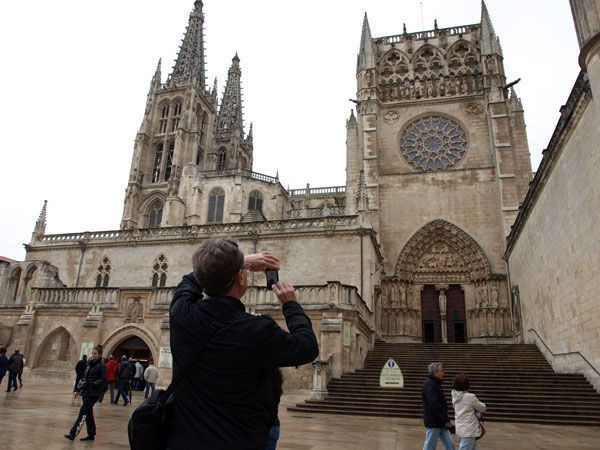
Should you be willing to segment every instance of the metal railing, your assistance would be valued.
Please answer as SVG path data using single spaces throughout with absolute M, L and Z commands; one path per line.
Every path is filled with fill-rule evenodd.
M 527 331 L 529 332 L 533 332 L 543 344 L 553 357 L 575 355 L 577 355 L 583 359 L 596 374 L 600 377 L 600 373 L 589 361 L 585 356 L 578 351 L 570 352 L 554 353 L 549 347 L 544 340 L 535 329 L 532 328 Z

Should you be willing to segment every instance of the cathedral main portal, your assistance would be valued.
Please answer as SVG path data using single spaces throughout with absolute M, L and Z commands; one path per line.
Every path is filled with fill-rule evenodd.
M 488 260 L 482 249 L 473 238 L 456 226 L 444 220 L 436 220 L 424 226 L 407 242 L 399 256 L 394 276 L 383 278 L 381 285 L 380 294 L 381 335 L 387 342 L 428 342 L 463 343 L 511 335 L 509 308 L 505 277 L 492 274 Z

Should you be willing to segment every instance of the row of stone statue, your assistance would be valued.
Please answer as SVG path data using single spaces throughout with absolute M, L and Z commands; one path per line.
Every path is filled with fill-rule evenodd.
M 471 73 L 442 76 L 437 77 L 433 75 L 427 77 L 399 80 L 390 79 L 386 80 L 381 80 L 379 84 L 379 96 L 382 101 L 403 101 L 448 96 L 463 95 L 482 92 L 483 86 L 483 75 L 480 73 Z

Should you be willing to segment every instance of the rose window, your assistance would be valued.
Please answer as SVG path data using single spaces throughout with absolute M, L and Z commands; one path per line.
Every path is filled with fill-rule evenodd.
M 448 119 L 438 116 L 429 116 L 417 120 L 409 125 L 401 136 L 400 145 L 402 155 L 409 164 L 417 170 L 423 172 L 445 170 L 452 168 L 462 159 L 468 147 L 467 137 L 464 131 L 459 125 Z

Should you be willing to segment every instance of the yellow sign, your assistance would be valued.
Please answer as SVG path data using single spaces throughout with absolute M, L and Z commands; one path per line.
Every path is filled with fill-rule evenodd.
M 403 374 L 396 362 L 390 358 L 385 364 L 381 372 L 380 377 L 380 387 L 395 388 L 403 388 L 404 386 Z

